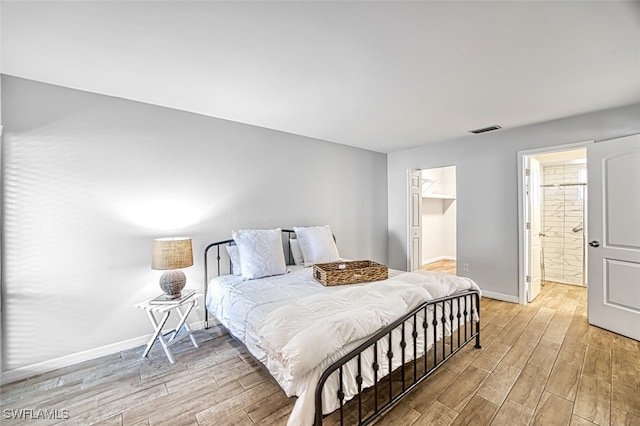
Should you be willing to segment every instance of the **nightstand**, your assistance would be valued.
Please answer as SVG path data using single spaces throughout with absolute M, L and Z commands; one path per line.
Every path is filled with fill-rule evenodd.
M 142 355 L 143 359 L 147 356 L 151 348 L 156 341 L 160 343 L 171 364 L 175 363 L 174 357 L 169 347 L 188 336 L 191 340 L 194 347 L 198 348 L 198 345 L 191 329 L 186 321 L 193 308 L 197 306 L 197 296 L 194 290 L 184 289 L 182 298 L 167 301 L 160 297 L 142 302 L 135 305 L 135 307 L 145 310 L 154 329 L 154 332 L 145 349 Z M 176 328 L 164 332 L 162 331 L 173 311 L 180 317 Z

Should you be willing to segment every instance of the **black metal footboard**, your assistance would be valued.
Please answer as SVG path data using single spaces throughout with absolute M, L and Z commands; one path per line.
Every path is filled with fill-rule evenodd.
M 338 405 L 338 411 L 331 414 L 339 417 L 340 425 L 347 424 L 368 425 L 433 373 L 445 362 L 468 343 L 475 339 L 475 347 L 480 349 L 480 292 L 475 290 L 469 290 L 445 297 L 427 301 L 381 330 L 332 364 L 323 373 L 316 388 L 315 401 L 315 426 L 323 424 L 323 390 L 327 385 L 337 388 L 334 403 L 327 401 L 331 407 Z

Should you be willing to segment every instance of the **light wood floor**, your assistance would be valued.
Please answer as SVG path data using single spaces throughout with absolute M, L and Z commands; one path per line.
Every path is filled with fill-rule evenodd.
M 376 423 L 380 425 L 586 425 L 591 424 L 640 425 L 640 343 L 589 325 L 586 320 L 586 293 L 584 288 L 548 283 L 534 303 L 524 306 L 484 298 L 481 303 L 482 319 L 482 350 L 469 345 Z M 5 410 L 33 409 L 68 410 L 69 420 L 32 420 L 35 425 L 55 424 L 165 425 L 285 425 L 293 404 L 243 347 L 218 328 L 197 332 L 200 349 L 191 347 L 188 340 L 175 346 L 176 364 L 170 366 L 160 348 L 153 348 L 148 359 L 141 359 L 142 347 L 104 357 L 3 386 L 0 391 L 2 424 L 26 424 L 30 422 L 6 419 Z
M 421 269 L 434 271 L 438 271 L 448 273 L 453 275 L 457 275 L 456 266 L 456 261 L 454 260 L 443 259 L 443 260 L 436 261 L 422 266 Z

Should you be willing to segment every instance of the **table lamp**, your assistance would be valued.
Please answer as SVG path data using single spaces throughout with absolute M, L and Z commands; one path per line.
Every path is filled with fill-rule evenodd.
M 155 239 L 153 243 L 152 270 L 166 270 L 160 278 L 159 284 L 164 293 L 170 298 L 181 298 L 181 290 L 186 286 L 186 275 L 178 269 L 193 266 L 192 242 L 190 238 L 179 238 L 174 237 Z

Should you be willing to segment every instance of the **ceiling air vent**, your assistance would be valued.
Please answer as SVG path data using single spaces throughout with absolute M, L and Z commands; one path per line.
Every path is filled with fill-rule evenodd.
M 477 134 L 493 131 L 497 130 L 502 129 L 502 127 L 498 125 L 493 125 L 483 128 L 476 129 L 472 130 L 469 130 L 470 133 Z

